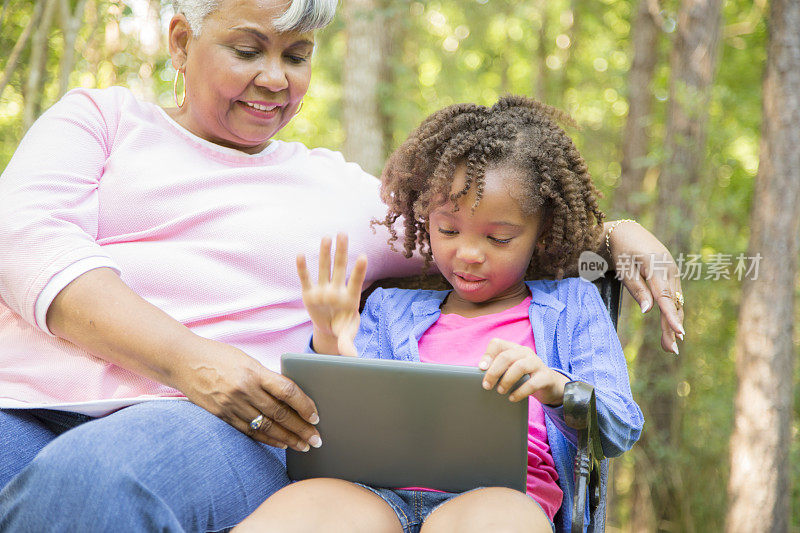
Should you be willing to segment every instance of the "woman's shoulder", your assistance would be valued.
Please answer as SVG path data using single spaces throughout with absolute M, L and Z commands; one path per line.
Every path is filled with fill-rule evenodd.
M 139 100 L 130 89 L 119 86 L 113 86 L 101 89 L 93 88 L 76 88 L 69 91 L 65 94 L 57 104 L 82 108 L 91 107 L 104 114 L 115 113 L 124 107 L 138 107 L 148 111 L 156 105 Z
M 130 118 L 139 115 L 152 115 L 157 108 L 154 104 L 141 101 L 127 88 L 116 86 L 102 89 L 90 88 L 76 88 L 69 91 L 43 114 L 43 119 L 65 119 L 75 123 L 87 126 L 97 126 L 108 132 L 113 132 L 125 117 Z

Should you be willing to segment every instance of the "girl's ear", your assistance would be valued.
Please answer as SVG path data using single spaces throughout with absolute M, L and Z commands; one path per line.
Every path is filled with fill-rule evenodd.
M 548 242 L 550 238 L 550 234 L 552 227 L 552 218 L 548 216 L 544 216 L 542 227 L 540 229 L 538 239 L 537 238 L 536 251 L 538 253 L 542 253 L 546 249 Z

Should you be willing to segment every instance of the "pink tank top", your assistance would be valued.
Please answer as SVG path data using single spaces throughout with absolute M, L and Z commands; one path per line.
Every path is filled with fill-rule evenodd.
M 443 314 L 422 336 L 419 342 L 420 361 L 432 363 L 477 366 L 489 341 L 496 337 L 536 350 L 529 316 L 530 296 L 519 304 L 499 313 L 473 318 L 468 318 L 453 314 Z M 533 397 L 529 397 L 528 465 L 527 470 L 527 494 L 539 503 L 551 520 L 561 505 L 563 494 L 557 483 L 558 477 L 548 443 L 544 413 L 541 403 Z

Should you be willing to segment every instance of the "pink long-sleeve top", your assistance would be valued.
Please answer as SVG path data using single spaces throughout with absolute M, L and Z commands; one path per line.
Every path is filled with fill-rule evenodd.
M 386 232 L 371 230 L 369 221 L 386 213 L 378 195 L 379 181 L 331 150 L 306 148 L 301 143 L 274 141 L 260 154 L 251 155 L 210 143 L 186 131 L 156 105 L 139 101 L 127 88 L 72 91 L 43 115 L 29 130 L 0 179 L 0 407 L 50 407 L 97 415 L 147 399 L 180 396 L 180 392 L 106 362 L 49 333 L 45 323 L 47 308 L 60 290 L 77 277 L 96 267 L 116 269 L 122 280 L 138 294 L 201 336 L 234 345 L 277 372 L 281 353 L 303 350 L 311 333 L 295 268 L 295 255 L 305 252 L 314 273 L 321 236 L 348 232 L 352 259 L 362 252 L 369 257 L 368 283 L 375 278 L 413 273 L 419 266 L 388 250 Z

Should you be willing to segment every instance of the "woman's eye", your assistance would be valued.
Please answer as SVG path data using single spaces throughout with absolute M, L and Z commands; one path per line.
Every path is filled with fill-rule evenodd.
M 493 242 L 500 244 L 505 244 L 509 243 L 512 239 L 513 238 L 499 238 L 491 236 L 487 237 Z
M 247 49 L 234 48 L 235 54 L 239 57 L 245 59 L 251 59 L 257 56 L 259 52 L 255 50 Z

